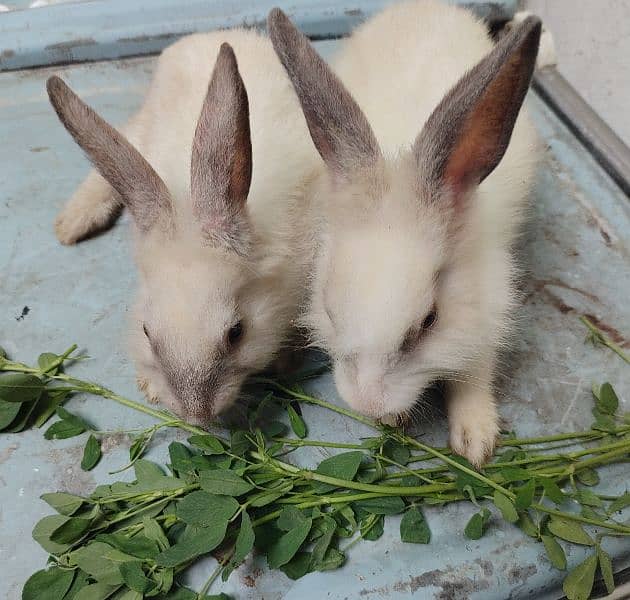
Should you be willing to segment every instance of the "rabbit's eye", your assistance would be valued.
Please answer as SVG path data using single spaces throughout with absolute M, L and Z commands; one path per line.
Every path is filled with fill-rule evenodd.
M 428 314 L 424 318 L 420 327 L 414 326 L 409 329 L 400 347 L 400 353 L 407 353 L 414 349 L 425 334 L 433 327 L 437 320 L 438 316 L 436 307 L 434 306 Z
M 244 330 L 242 321 L 239 321 L 230 328 L 227 333 L 227 340 L 228 346 L 233 347 L 241 339 L 243 334 L 243 330 Z
M 422 330 L 425 331 L 429 329 L 434 325 L 437 320 L 437 311 L 435 306 L 426 316 L 422 323 Z

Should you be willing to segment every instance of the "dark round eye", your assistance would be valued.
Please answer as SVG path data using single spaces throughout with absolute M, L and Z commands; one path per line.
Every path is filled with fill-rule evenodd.
M 239 321 L 231 327 L 228 331 L 227 336 L 227 341 L 230 346 L 234 346 L 241 338 L 243 334 L 243 326 L 242 321 Z
M 422 330 L 427 330 L 431 328 L 435 323 L 437 319 L 437 313 L 435 309 L 432 310 L 432 311 L 428 313 L 422 323 Z

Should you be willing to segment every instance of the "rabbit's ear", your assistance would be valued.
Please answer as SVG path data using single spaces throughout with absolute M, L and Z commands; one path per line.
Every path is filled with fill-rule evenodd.
M 300 33 L 280 9 L 276 8 L 270 12 L 268 19 L 268 31 L 275 50 L 290 78 L 300 102 L 314 143 L 319 153 L 333 174 L 343 177 L 351 175 L 354 170 L 371 166 L 381 155 L 379 145 L 365 116 L 347 89 L 313 48 L 307 38 Z
M 495 169 L 506 151 L 517 116 L 527 91 L 534 68 L 538 49 L 541 27 L 540 21 L 534 17 L 529 17 L 518 27 L 503 38 L 488 55 L 466 74 L 460 80 L 446 95 L 429 118 L 414 144 L 414 152 L 418 164 L 421 189 L 427 192 L 434 192 L 446 187 L 458 198 L 472 186 L 477 185 Z
M 162 180 L 149 164 L 125 137 L 107 123 L 92 109 L 86 104 L 57 76 L 51 76 L 47 82 L 47 89 L 50 100 L 60 120 L 100 173 L 119 194 L 133 216 L 137 227 L 145 233 L 160 220 L 166 225 L 172 224 L 172 206 L 169 192 Z
M 245 225 L 244 210 L 252 175 L 252 152 L 250 135 L 249 110 L 247 93 L 239 72 L 235 55 L 230 45 L 224 42 L 220 49 L 208 88 L 194 136 L 191 163 L 191 192 L 195 217 L 200 221 L 204 235 L 219 240 L 234 240 L 243 233 L 241 229 Z

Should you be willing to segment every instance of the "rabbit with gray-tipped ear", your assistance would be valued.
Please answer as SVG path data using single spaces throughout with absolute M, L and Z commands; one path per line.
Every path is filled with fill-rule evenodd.
M 191 422 L 205 424 L 234 401 L 246 376 L 270 365 L 292 333 L 292 323 L 304 299 L 305 277 L 312 255 L 308 200 L 301 197 L 300 184 L 319 159 L 310 142 L 299 104 L 267 38 L 251 31 L 234 30 L 186 37 L 162 53 L 146 102 L 124 130 L 128 139 L 100 118 L 56 76 L 47 81 L 50 99 L 62 122 L 96 167 L 66 206 L 56 225 L 61 241 L 73 242 L 111 223 L 123 204 L 132 215 L 140 287 L 130 329 L 139 383 L 150 399 L 160 401 Z
M 316 342 L 331 354 L 339 394 L 357 411 L 390 422 L 413 411 L 419 395 L 436 379 L 450 383 L 447 400 L 451 447 L 478 466 L 491 454 L 500 428 L 493 385 L 498 350 L 507 340 L 515 296 L 514 283 L 516 264 L 510 251 L 524 216 L 536 162 L 536 137 L 524 113 L 518 116 L 534 68 L 540 33 L 540 21 L 529 17 L 494 47 L 483 24 L 467 11 L 428 0 L 397 5 L 382 12 L 354 32 L 334 64 L 336 75 L 278 8 L 270 13 L 268 24 L 272 42 L 295 87 L 315 145 L 327 167 L 312 187 L 313 198 L 322 207 L 323 221 L 313 278 L 310 306 L 304 319 Z

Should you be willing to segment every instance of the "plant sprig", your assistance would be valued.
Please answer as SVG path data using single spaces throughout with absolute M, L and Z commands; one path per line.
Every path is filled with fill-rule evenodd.
M 597 493 L 598 468 L 630 459 L 630 422 L 626 415 L 620 415 L 618 399 L 610 383 L 593 387 L 595 423 L 587 430 L 523 439 L 507 434 L 501 439 L 494 460 L 480 471 L 446 448 L 434 448 L 400 431 L 306 393 L 299 385 L 260 377 L 257 382 L 265 390 L 263 405 L 275 404 L 284 414 L 296 438 L 286 437 L 287 426 L 279 422 L 259 423 L 260 409 L 251 408 L 250 429 L 219 436 L 188 424 L 169 413 L 123 397 L 99 385 L 65 375 L 63 365 L 73 360 L 74 346 L 61 355 L 44 353 L 35 368 L 0 355 L 0 406 L 19 404 L 20 424 L 44 422 L 56 412 L 60 418 L 44 434 L 50 438 L 89 435 L 83 458 L 84 468 L 93 468 L 101 458 L 100 431 L 61 405 L 73 393 L 98 395 L 153 417 L 159 422 L 145 430 L 133 431 L 128 468 L 135 468 L 135 481 L 100 485 L 87 497 L 58 492 L 41 496 L 58 513 L 44 518 L 34 527 L 33 536 L 50 555 L 49 568 L 35 573 L 24 585 L 23 598 L 119 599 L 156 598 L 168 599 L 223 598 L 206 594 L 220 576 L 224 581 L 254 549 L 266 557 L 268 565 L 296 579 L 310 572 L 337 568 L 345 563 L 347 551 L 357 543 L 379 539 L 387 516 L 401 514 L 400 538 L 407 543 L 430 543 L 431 531 L 423 507 L 465 501 L 475 509 L 467 524 L 460 525 L 464 536 L 476 540 L 487 533 L 495 513 L 541 544 L 554 568 L 567 569 L 566 548 L 573 545 L 591 547 L 594 552 L 567 575 L 563 589 L 570 600 L 589 597 L 598 568 L 609 591 L 614 588 L 611 560 L 602 545 L 606 537 L 630 537 L 630 525 L 617 517 L 630 506 L 630 493 L 611 495 Z M 375 435 L 349 444 L 310 439 L 299 405 L 305 403 L 372 427 Z M 171 442 L 167 470 L 142 458 L 156 431 L 171 426 L 191 433 L 187 444 Z M 178 576 L 204 554 L 216 555 L 219 564 L 199 594 L 177 585 Z M 286 453 L 305 445 L 339 450 L 312 471 L 286 461 Z M 43 397 L 59 400 L 51 411 L 49 402 L 36 410 Z

